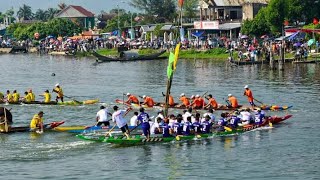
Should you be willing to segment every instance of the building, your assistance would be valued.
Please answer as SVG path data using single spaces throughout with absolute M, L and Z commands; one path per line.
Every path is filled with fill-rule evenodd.
M 95 18 L 93 13 L 87 10 L 80 6 L 70 5 L 65 8 L 66 9 L 61 10 L 57 15 L 56 13 L 56 18 L 65 18 L 69 19 L 79 25 L 87 29 L 93 29 L 95 25 Z

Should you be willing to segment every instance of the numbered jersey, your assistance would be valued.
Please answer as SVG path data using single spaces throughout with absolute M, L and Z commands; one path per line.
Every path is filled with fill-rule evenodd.
M 190 135 L 190 130 L 192 126 L 193 125 L 189 122 L 185 122 L 187 123 L 184 123 L 183 128 L 183 134 L 186 135 Z
M 263 117 L 265 117 L 261 114 L 255 114 L 255 124 L 258 125 L 262 124 L 263 122 Z
M 210 133 L 211 128 L 211 124 L 207 121 L 205 121 L 201 124 L 202 128 L 202 132 L 205 133 Z
M 149 121 L 149 115 L 147 113 L 143 112 L 139 114 L 137 119 L 142 123 L 148 123 Z
M 201 133 L 201 124 L 198 122 L 194 122 L 192 125 L 192 127 L 195 133 Z
M 173 128 L 176 135 L 182 135 L 183 129 L 183 127 L 181 123 L 174 123 Z

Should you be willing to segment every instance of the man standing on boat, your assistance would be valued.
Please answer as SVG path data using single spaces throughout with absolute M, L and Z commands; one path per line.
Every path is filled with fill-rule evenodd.
M 55 86 L 55 89 L 54 87 L 53 92 L 57 93 L 56 102 L 58 102 L 58 99 L 61 99 L 61 102 L 65 102 L 63 100 L 63 95 L 64 97 L 63 91 L 58 82 Z
M 143 132 L 146 138 L 149 139 L 150 137 L 150 128 L 149 119 L 150 119 L 148 114 L 144 112 L 145 109 L 141 107 L 140 109 L 140 113 L 137 118 L 140 122 Z
M 252 107 L 252 109 L 257 105 L 254 104 L 254 100 L 252 91 L 250 90 L 248 85 L 245 85 L 244 90 L 245 88 L 244 94 L 243 95 L 248 97 L 248 101 Z
M 139 104 L 139 101 L 137 97 L 129 93 L 126 94 L 128 98 L 126 102 L 125 100 L 125 103 L 132 104 L 130 103 Z
M 129 138 L 130 132 L 127 124 L 127 120 L 123 117 L 131 110 L 130 108 L 126 110 L 119 110 L 119 107 L 118 106 L 114 106 L 113 108 L 114 112 L 112 115 L 112 120 L 121 130 L 127 138 L 128 140 Z
M 105 106 L 100 106 L 100 110 L 98 111 L 96 115 L 96 119 L 97 123 L 96 126 L 101 126 L 103 124 L 108 127 L 110 124 L 108 119 L 108 115 L 112 116 L 112 114 L 108 112 L 107 108 L 103 107 Z
M 151 97 L 144 95 L 141 97 L 145 100 L 144 101 L 141 105 L 147 105 L 149 107 L 153 107 L 155 103 L 153 99 Z
M 40 113 L 34 115 L 33 118 L 30 123 L 30 131 L 38 131 L 38 129 L 40 133 L 42 133 L 44 128 L 43 123 L 43 116 L 44 112 L 42 111 L 38 112 Z

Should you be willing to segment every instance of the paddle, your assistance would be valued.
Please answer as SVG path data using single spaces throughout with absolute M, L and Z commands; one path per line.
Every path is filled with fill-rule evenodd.
M 254 100 L 263 105 L 264 105 L 264 103 L 254 98 L 253 97 Z
M 228 100 L 227 101 L 224 97 L 223 99 L 227 104 L 228 107 L 231 107 L 231 105 Z
M 5 122 L 5 132 L 9 132 L 9 129 L 7 119 L 6 112 L 6 108 L 2 107 L 4 108 Z
M 106 137 L 107 135 L 108 133 L 110 137 L 110 133 L 113 131 L 117 124 L 115 122 L 114 126 L 110 129 L 110 131 L 106 133 Z M 132 109 L 132 108 L 128 108 L 123 116 L 124 118 Z M 129 132 L 130 134 L 130 131 Z M 122 137 L 123 137 L 123 136 L 122 135 Z
M 63 95 L 66 97 L 73 100 L 73 101 L 77 103 L 82 104 L 82 102 L 78 101 L 73 98 L 69 96 Z

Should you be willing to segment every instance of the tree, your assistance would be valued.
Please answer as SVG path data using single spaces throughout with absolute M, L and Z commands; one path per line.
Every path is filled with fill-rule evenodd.
M 191 21 L 191 19 L 195 17 L 197 12 L 198 0 L 186 0 L 184 1 L 183 10 L 183 15 L 184 17 L 189 19 L 190 23 Z
M 31 7 L 25 4 L 23 4 L 23 6 L 19 8 L 18 12 L 17 10 L 17 15 L 20 20 L 31 20 L 33 18 L 33 14 L 31 8 Z
M 58 3 L 59 11 L 60 11 L 66 8 L 67 6 L 68 5 L 64 3 L 60 3 L 59 5 Z
M 269 23 L 271 26 L 271 31 L 275 34 L 282 34 L 283 25 L 284 21 L 288 16 L 288 12 L 289 8 L 287 0 L 271 0 L 267 8 L 267 14 L 266 18 L 267 18 Z
M 176 4 L 174 0 L 131 0 L 131 1 L 130 5 L 138 9 L 143 10 L 145 14 L 152 17 L 153 16 L 156 22 L 163 22 L 168 21 L 172 22 L 173 20 L 176 16 Z
M 41 9 L 38 9 L 34 15 L 34 18 L 37 20 L 43 21 L 47 21 L 47 12 Z
M 53 19 L 58 12 L 59 12 L 59 10 L 55 8 L 48 8 L 47 13 L 47 19 L 49 20 Z

